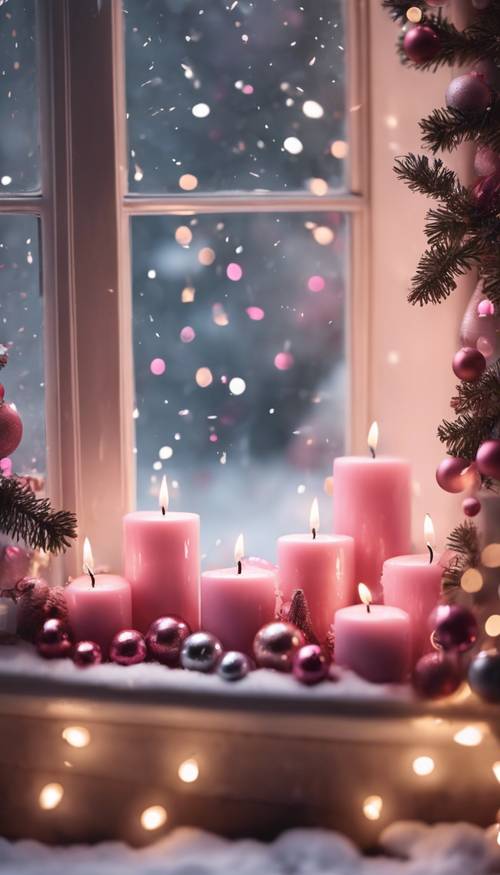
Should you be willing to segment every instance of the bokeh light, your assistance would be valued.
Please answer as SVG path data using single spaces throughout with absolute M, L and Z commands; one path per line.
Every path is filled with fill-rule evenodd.
M 186 344 L 190 343 L 196 338 L 196 333 L 194 329 L 190 326 L 184 326 L 181 330 L 179 335 L 182 342 Z
M 185 783 L 193 783 L 199 778 L 199 766 L 197 760 L 194 758 L 190 758 L 180 763 L 178 770 L 178 776 L 181 781 Z
M 365 798 L 362 808 L 363 813 L 368 820 L 375 821 L 380 819 L 383 806 L 383 801 L 381 797 L 377 795 L 372 795 Z
M 230 380 L 229 385 L 229 389 L 232 395 L 238 396 L 244 393 L 246 389 L 246 384 L 245 380 L 239 377 L 235 377 Z
M 147 831 L 153 831 L 162 827 L 167 822 L 167 810 L 161 805 L 154 805 L 147 808 L 141 813 L 140 820 L 141 826 Z
M 39 796 L 39 805 L 42 810 L 52 810 L 59 806 L 62 800 L 64 793 L 62 785 L 55 782 L 45 785 L 41 790 Z
M 213 380 L 213 376 L 211 370 L 207 367 L 201 367 L 196 370 L 195 380 L 198 386 L 202 388 L 207 388 L 212 384 Z
M 412 768 L 414 772 L 417 776 L 428 776 L 433 772 L 435 768 L 435 764 L 433 758 L 429 756 L 420 756 L 415 758 L 412 764 Z
M 175 234 L 175 239 L 178 244 L 182 246 L 186 246 L 190 244 L 192 240 L 192 232 L 188 226 L 182 225 L 176 229 Z
M 153 359 L 150 364 L 150 370 L 152 374 L 156 376 L 160 376 L 165 373 L 166 368 L 166 364 L 163 359 L 158 357 Z
M 62 732 L 62 738 L 71 746 L 77 748 L 84 748 L 90 744 L 90 734 L 89 730 L 81 726 L 68 726 Z

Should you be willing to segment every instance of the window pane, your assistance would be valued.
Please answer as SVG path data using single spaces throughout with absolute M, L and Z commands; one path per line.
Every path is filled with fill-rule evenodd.
M 31 216 L 0 215 L 0 344 L 7 347 L 9 352 L 8 366 L 0 372 L 0 382 L 4 384 L 6 401 L 15 403 L 23 421 L 24 433 L 21 445 L 12 456 L 13 470 L 19 473 L 45 473 L 44 387 L 43 374 L 43 316 L 39 282 L 38 220 Z
M 324 529 L 330 525 L 330 501 L 325 493 L 333 456 L 343 450 L 345 414 L 345 274 L 348 220 L 344 214 L 285 214 L 143 217 L 133 219 L 133 302 L 136 397 L 136 430 L 139 507 L 154 507 L 162 473 L 168 474 L 173 508 L 201 512 L 204 548 L 210 562 L 228 560 L 238 531 L 245 531 L 249 553 L 273 555 L 275 536 L 288 531 L 305 531 L 313 496 L 323 497 Z
M 5 192 L 25 192 L 38 190 L 40 185 L 38 97 L 36 83 L 35 0 L 10 0 L 0 5 L 0 54 L 1 58 L 0 95 L 0 129 L 2 133 L 0 140 L 0 195 Z
M 308 188 L 318 195 L 344 186 L 346 149 L 345 29 L 343 0 L 261 0 L 211 0 L 206 6 L 193 0 L 125 0 L 128 117 L 131 192 L 157 192 L 233 190 L 287 190 Z

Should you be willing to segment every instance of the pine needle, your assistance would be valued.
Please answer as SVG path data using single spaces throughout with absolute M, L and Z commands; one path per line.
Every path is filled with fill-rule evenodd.
M 76 518 L 74 514 L 64 511 L 54 511 L 48 498 L 37 498 L 29 486 L 17 477 L 5 477 L 0 474 L 0 531 L 15 539 L 24 541 L 30 548 L 55 553 L 65 550 L 76 536 Z

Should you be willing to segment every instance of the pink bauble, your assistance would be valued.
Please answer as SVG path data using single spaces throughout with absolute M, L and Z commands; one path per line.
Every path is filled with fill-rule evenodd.
M 482 353 L 474 347 L 464 347 L 455 354 L 452 364 L 453 370 L 456 376 L 460 379 L 467 382 L 473 382 L 478 380 L 484 372 L 486 368 L 486 360 Z
M 147 650 L 144 638 L 139 631 L 131 630 L 123 630 L 115 635 L 111 643 L 109 656 L 110 660 L 120 665 L 127 666 L 143 662 L 146 658 Z
M 23 425 L 20 417 L 16 409 L 8 403 L 2 402 L 0 405 L 0 457 L 6 457 L 12 454 L 18 447 L 21 441 L 23 432 Z
M 488 176 L 500 172 L 500 154 L 486 146 L 479 146 L 476 151 L 474 159 L 474 169 L 477 175 L 481 177 Z
M 300 682 L 306 685 L 313 685 L 319 683 L 327 677 L 329 668 L 329 663 L 323 650 L 319 645 L 311 644 L 307 644 L 299 649 L 295 654 L 293 661 L 293 676 Z
M 65 623 L 59 619 L 53 618 L 45 621 L 36 638 L 36 647 L 39 654 L 47 659 L 67 658 L 70 654 L 72 649 L 72 645 L 67 627 Z
M 172 668 L 179 666 L 180 653 L 185 640 L 192 634 L 188 625 L 180 618 L 176 616 L 165 616 L 159 618 L 152 623 L 146 635 L 146 642 L 149 658 Z
M 500 440 L 496 439 L 492 439 L 484 442 L 480 446 L 476 456 L 476 462 L 478 470 L 483 476 L 498 480 L 500 480 Z
M 255 638 L 253 648 L 256 661 L 258 666 L 288 672 L 292 670 L 293 662 L 296 652 L 306 643 L 303 633 L 291 623 L 276 621 L 266 625 L 260 629 Z
M 479 317 L 483 318 L 490 317 L 495 315 L 495 308 L 494 304 L 490 300 L 485 298 L 478 303 L 477 309 L 477 313 Z
M 72 654 L 72 659 L 75 665 L 80 668 L 84 668 L 94 666 L 100 664 L 102 661 L 102 654 L 100 646 L 98 643 L 91 641 L 85 640 L 77 643 L 74 648 Z
M 488 338 L 484 336 L 479 336 L 476 343 L 477 348 L 487 359 L 491 357 L 494 351 L 494 347 L 492 342 Z
M 471 477 L 468 473 L 462 474 L 466 469 L 470 467 L 470 462 L 464 458 L 458 457 L 446 457 L 439 465 L 436 472 L 436 479 L 440 487 L 445 491 L 452 493 L 458 493 L 463 491 L 467 488 L 472 485 L 472 480 L 476 478 L 473 471 Z
M 412 678 L 412 684 L 417 694 L 424 698 L 435 699 L 449 696 L 459 688 L 464 678 L 464 671 L 456 659 L 441 652 L 431 652 L 420 658 L 415 667 Z
M 480 113 L 485 111 L 491 104 L 493 97 L 491 89 L 481 74 L 473 71 L 454 78 L 450 83 L 446 92 L 446 103 L 448 107 L 464 113 Z
M 427 25 L 417 25 L 407 31 L 403 39 L 403 48 L 408 58 L 416 64 L 424 63 L 432 60 L 437 54 L 441 47 L 441 41 L 438 35 L 433 28 Z
M 462 509 L 465 515 L 469 517 L 473 517 L 477 516 L 481 509 L 481 503 L 477 498 L 473 497 L 467 497 L 462 503 Z
M 455 650 L 459 652 L 464 652 L 472 648 L 477 640 L 478 630 L 477 620 L 472 612 L 462 605 L 452 604 L 454 605 L 439 605 L 432 615 L 430 622 L 434 629 L 433 638 L 434 644 L 446 651 Z

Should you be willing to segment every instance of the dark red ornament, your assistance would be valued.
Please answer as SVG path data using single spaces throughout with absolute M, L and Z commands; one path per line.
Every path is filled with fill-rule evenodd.
M 473 647 L 477 639 L 478 631 L 478 625 L 474 614 L 466 607 L 454 604 L 455 605 L 439 605 L 434 614 L 432 620 L 434 627 L 433 639 L 434 643 L 445 651 L 456 650 L 463 653 Z
M 189 627 L 181 618 L 174 616 L 166 616 L 158 619 L 151 624 L 146 636 L 146 642 L 149 658 L 172 668 L 179 666 L 180 653 L 184 642 L 192 633 Z
M 477 148 L 474 159 L 474 169 L 477 175 L 481 177 L 486 177 L 500 172 L 500 154 L 486 146 L 481 146 Z
M 261 628 L 255 638 L 253 647 L 255 659 L 259 667 L 265 667 L 287 672 L 292 671 L 293 661 L 296 653 L 305 643 L 304 634 L 291 623 L 277 621 L 268 624 Z
M 123 630 L 116 634 L 111 642 L 109 655 L 110 660 L 120 665 L 127 666 L 143 662 L 146 658 L 147 650 L 145 640 L 141 633 L 136 630 Z
M 442 652 L 432 652 L 425 655 L 419 659 L 415 667 L 412 678 L 412 684 L 417 694 L 424 698 L 436 699 L 451 695 L 460 687 L 464 677 L 463 670 L 456 659 Z
M 484 372 L 486 368 L 486 360 L 482 353 L 477 348 L 471 347 L 464 347 L 455 354 L 452 364 L 453 370 L 456 376 L 460 379 L 467 382 L 473 382 L 478 380 Z
M 433 60 L 441 48 L 441 39 L 431 26 L 418 24 L 407 31 L 403 39 L 403 48 L 408 58 L 416 64 L 420 64 Z
M 36 647 L 39 654 L 46 659 L 66 658 L 71 654 L 72 646 L 68 629 L 64 622 L 57 618 L 53 618 L 45 621 L 36 638 Z
M 484 112 L 491 104 L 493 98 L 493 94 L 483 75 L 477 72 L 473 71 L 457 77 L 452 80 L 449 85 L 446 92 L 446 103 L 448 107 L 459 111 L 465 114 L 472 113 L 470 114 Z
M 102 654 L 100 646 L 98 643 L 91 641 L 85 640 L 77 643 L 74 648 L 72 654 L 72 659 L 76 666 L 80 668 L 84 668 L 100 664 L 102 661 Z
M 18 633 L 21 638 L 32 642 L 46 619 L 55 618 L 67 622 L 68 613 L 65 595 L 63 587 L 50 587 L 43 579 L 33 578 L 25 578 L 17 584 L 18 598 Z
M 482 475 L 489 478 L 500 480 L 500 440 L 496 439 L 492 439 L 484 442 L 479 448 L 476 457 L 477 468 Z
M 470 467 L 470 461 L 460 457 L 446 457 L 439 465 L 436 472 L 436 479 L 440 487 L 444 490 L 451 493 L 458 493 L 463 491 L 474 484 L 475 475 L 473 471 L 471 473 L 463 474 L 466 469 Z
M 492 649 L 486 651 L 482 651 L 474 657 L 469 668 L 468 679 L 470 685 L 473 691 L 482 699 L 491 703 L 500 703 L 500 653 Z
M 483 210 L 496 210 L 500 202 L 500 171 L 495 173 L 480 177 L 472 187 L 471 190 L 472 195 L 478 207 Z
M 465 515 L 469 517 L 473 517 L 477 516 L 481 509 L 481 503 L 477 498 L 473 497 L 469 497 L 463 500 L 462 509 Z
M 16 409 L 11 405 L 2 400 L 0 404 L 0 458 L 6 457 L 12 454 L 17 448 L 21 442 L 23 431 L 23 426 L 22 421 Z
M 313 685 L 319 683 L 327 677 L 329 668 L 329 662 L 323 650 L 319 645 L 313 644 L 307 644 L 299 649 L 296 653 L 293 660 L 293 674 L 296 679 L 303 684 L 308 685 Z

